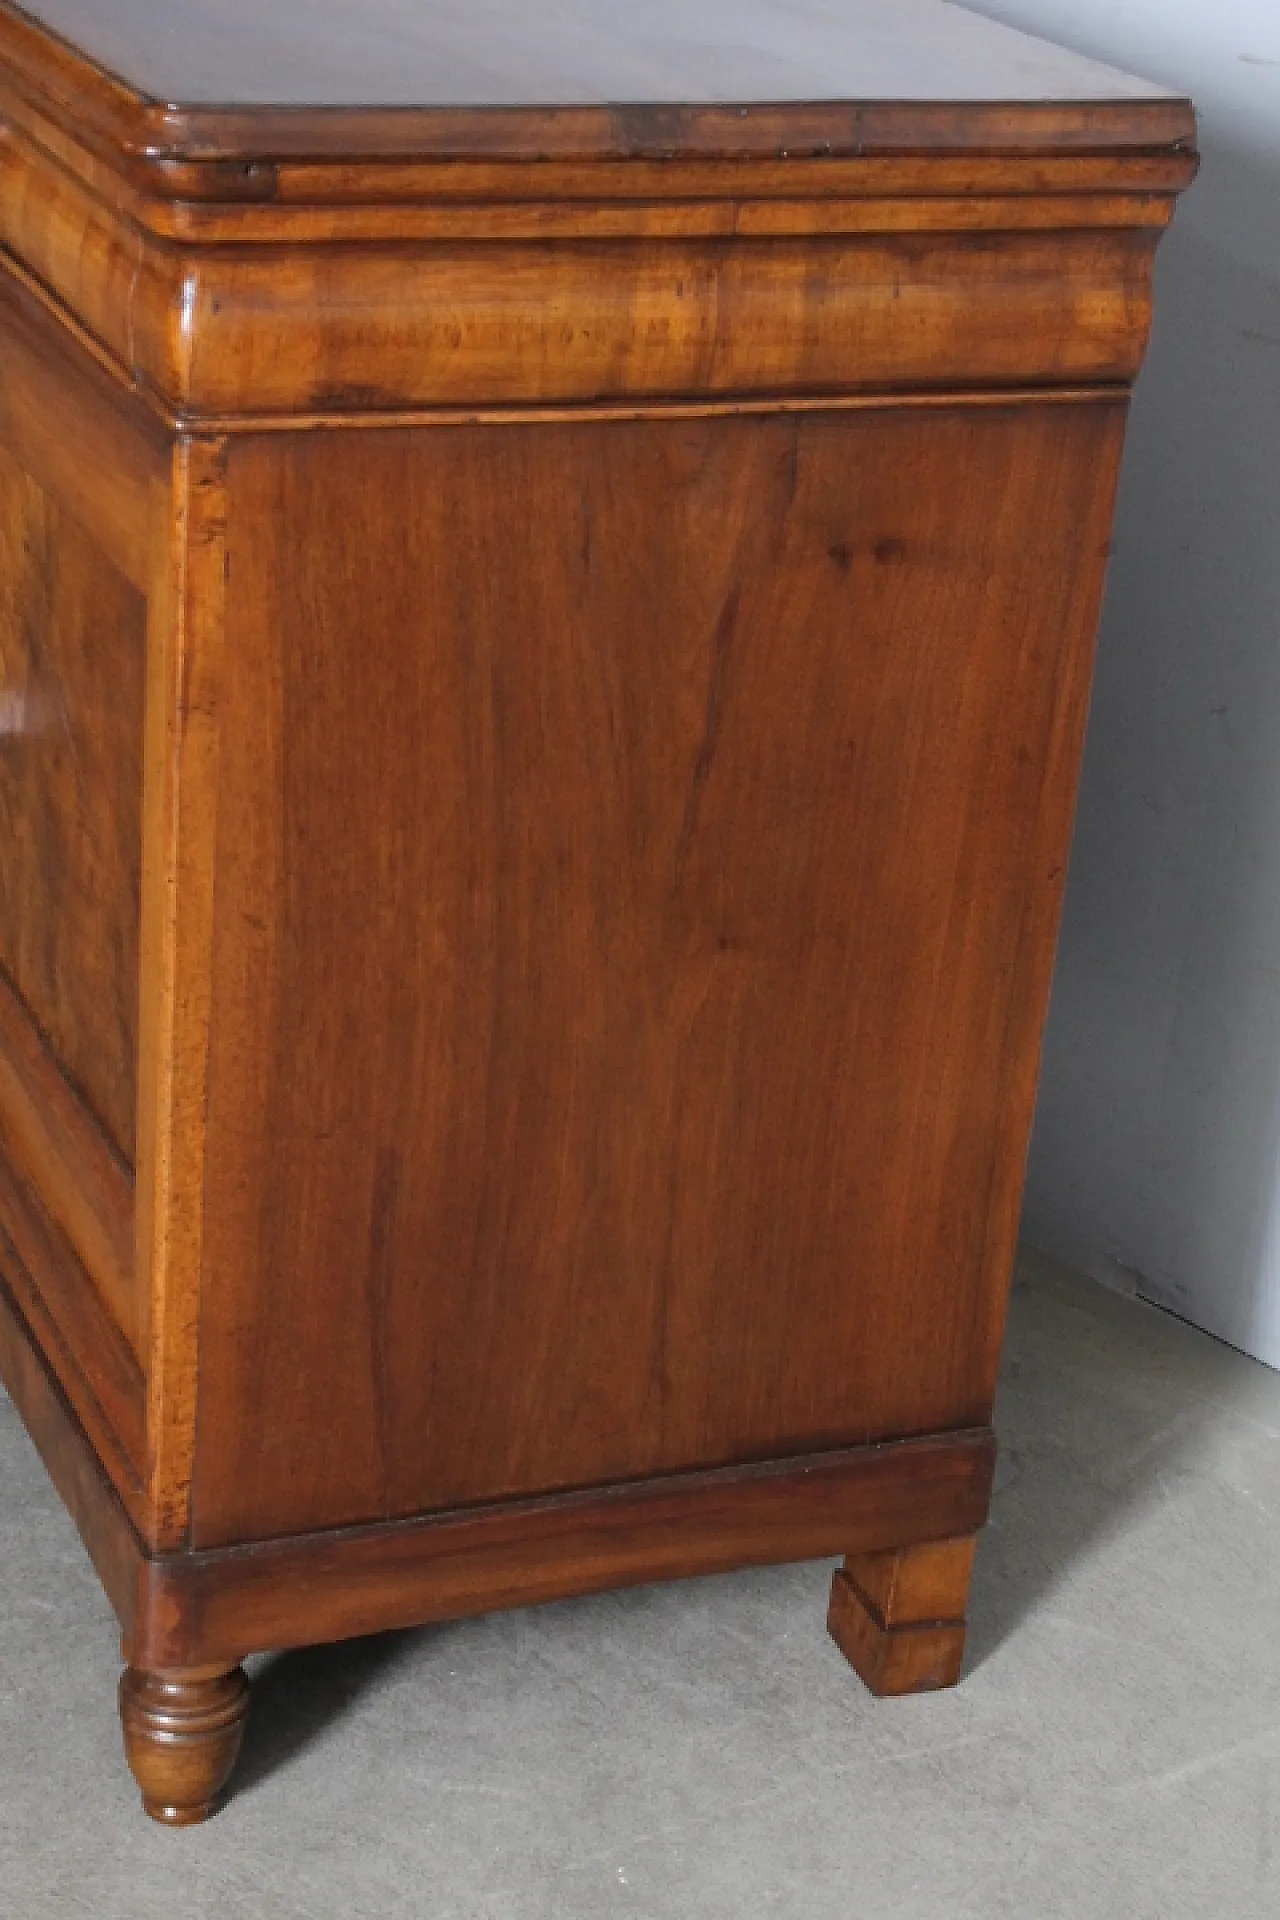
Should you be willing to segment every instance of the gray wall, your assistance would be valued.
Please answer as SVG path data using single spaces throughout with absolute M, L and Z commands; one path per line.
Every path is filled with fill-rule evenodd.
M 1280 0 L 973 0 L 980 11 L 1190 92 L 1200 110 L 1204 168 L 1160 250 L 1153 346 L 1134 406 L 1028 1188 L 1024 1231 L 1041 1246 L 1100 1272 L 1135 1271 L 1142 1291 L 1280 1367 Z

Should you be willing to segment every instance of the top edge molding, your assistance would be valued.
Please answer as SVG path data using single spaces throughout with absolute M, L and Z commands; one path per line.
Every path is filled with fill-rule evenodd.
M 1174 168 L 1195 150 L 1195 119 L 1190 103 L 1134 81 L 1129 95 L 1115 75 L 1116 92 L 1085 98 L 906 98 L 603 102 L 553 104 L 190 104 L 151 96 L 8 0 L 0 0 L 0 114 L 8 93 L 157 198 L 203 197 L 236 204 L 263 197 L 263 169 L 304 162 L 314 167 L 438 166 L 453 161 L 581 163 L 697 159 L 760 161 L 987 155 L 1168 154 Z M 960 12 L 940 0 L 909 0 L 908 11 L 949 16 Z M 87 7 L 87 0 L 45 0 L 52 13 Z M 1090 65 L 1062 55 L 1068 74 Z M 1000 69 L 992 79 L 1007 89 L 1009 76 Z M 201 172 L 203 185 L 193 190 L 192 169 Z M 590 6 L 592 0 L 560 0 L 564 5 Z M 984 32 L 992 24 L 965 14 Z M 780 9 L 784 0 L 756 0 Z

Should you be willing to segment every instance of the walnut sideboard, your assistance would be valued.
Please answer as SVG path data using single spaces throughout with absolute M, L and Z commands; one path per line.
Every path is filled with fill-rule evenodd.
M 245 1655 L 631 1583 L 839 1554 L 828 1625 L 864 1681 L 885 1694 L 956 1681 L 974 1539 L 989 1505 L 994 1391 L 1128 391 L 1147 342 L 1155 243 L 1195 165 L 1188 104 L 935 0 L 663 0 L 631 12 L 601 0 L 0 1 L 0 1369 L 121 1618 L 125 1747 L 149 1813 L 176 1825 L 205 1817 L 232 1769 L 248 1702 Z

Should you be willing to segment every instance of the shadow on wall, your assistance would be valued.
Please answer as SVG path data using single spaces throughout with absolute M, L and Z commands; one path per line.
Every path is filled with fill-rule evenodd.
M 1215 150 L 1208 130 L 1203 172 L 1159 254 L 1156 333 L 1133 412 L 1029 1180 L 1026 1228 L 1033 1240 L 1096 1269 L 1109 1260 L 1137 1271 L 1141 1292 L 1280 1366 L 1280 100 L 1276 154 L 1266 168 Z

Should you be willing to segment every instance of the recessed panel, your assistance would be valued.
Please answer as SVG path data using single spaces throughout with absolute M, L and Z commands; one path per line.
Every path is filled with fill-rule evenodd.
M 134 1162 L 135 1126 L 145 602 L 85 531 L 0 447 L 0 969 L 42 1035 L 54 1060 L 126 1166 Z

